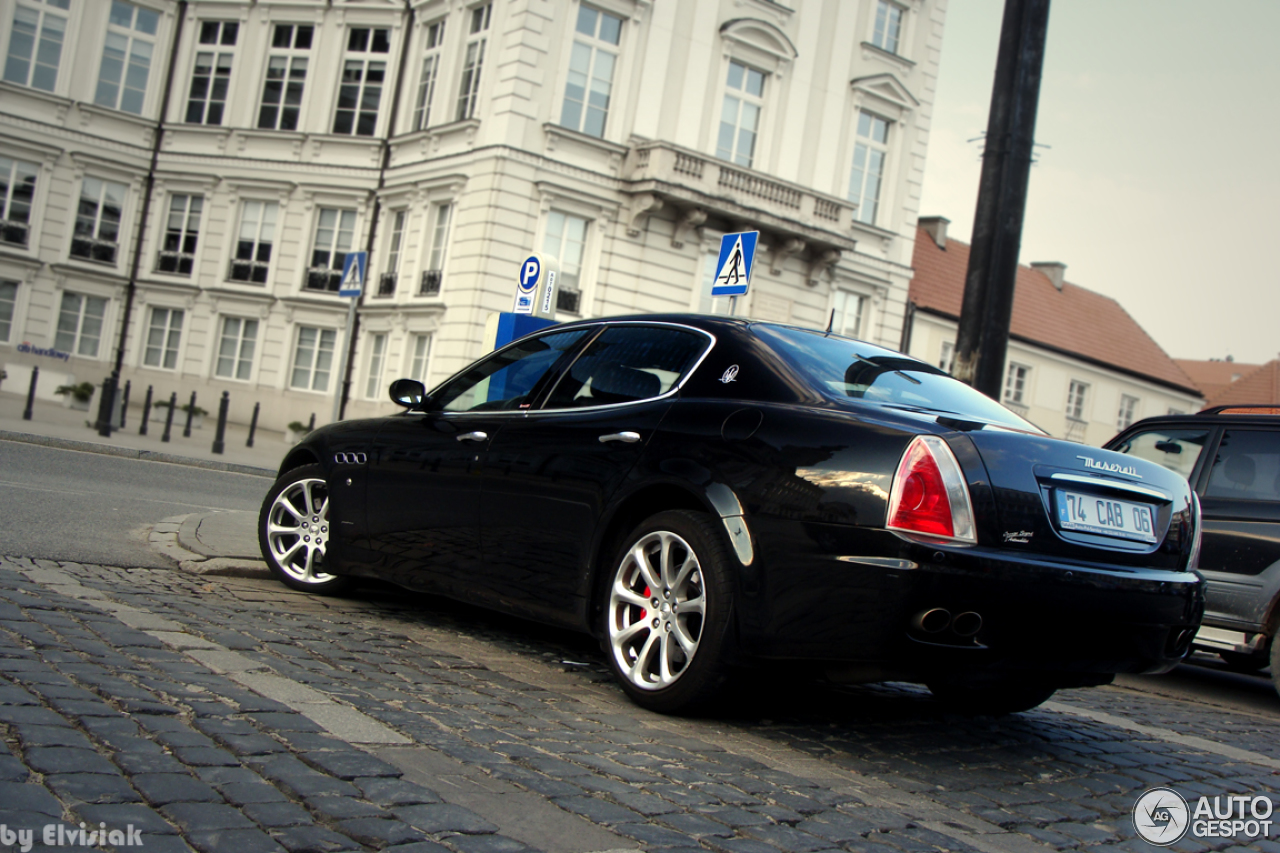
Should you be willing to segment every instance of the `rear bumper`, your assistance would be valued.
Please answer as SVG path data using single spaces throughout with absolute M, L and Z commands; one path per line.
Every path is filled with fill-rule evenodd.
M 884 670 L 885 677 L 925 680 L 962 675 L 967 678 L 1015 673 L 1052 679 L 1063 684 L 1098 682 L 1097 674 L 1167 672 L 1185 656 L 1204 612 L 1204 581 L 1198 574 L 1151 569 L 1108 568 L 1026 559 L 993 549 L 922 545 L 863 531 L 854 537 L 862 552 L 895 555 L 864 557 L 837 554 L 771 553 L 760 580 L 761 591 L 775 593 L 744 608 L 745 647 L 765 656 L 852 662 Z M 827 544 L 844 538 L 828 530 Z M 935 610 L 945 613 L 922 620 L 922 615 Z

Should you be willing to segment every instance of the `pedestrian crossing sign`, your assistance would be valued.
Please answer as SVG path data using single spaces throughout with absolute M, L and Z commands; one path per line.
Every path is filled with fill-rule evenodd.
M 359 297 L 363 289 L 367 265 L 367 252 L 347 252 L 344 262 L 342 277 L 338 295 L 344 297 Z
M 747 293 L 759 231 L 724 234 L 722 238 L 721 246 L 711 293 L 713 297 L 743 295 Z

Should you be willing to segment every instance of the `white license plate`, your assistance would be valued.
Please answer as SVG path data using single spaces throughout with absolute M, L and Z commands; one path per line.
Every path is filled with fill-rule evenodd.
M 1154 517 L 1151 506 L 1120 500 L 1056 489 L 1056 508 L 1059 525 L 1062 529 L 1151 543 L 1157 541 L 1154 529 Z

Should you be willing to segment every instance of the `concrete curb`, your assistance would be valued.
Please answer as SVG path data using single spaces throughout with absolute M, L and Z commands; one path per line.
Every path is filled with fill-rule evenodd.
M 194 550 L 199 544 L 195 534 L 200 522 L 208 513 L 191 513 L 167 518 L 154 525 L 149 535 L 149 543 L 153 549 L 175 561 L 181 569 L 197 575 L 269 579 L 271 574 L 264 561 L 244 558 L 222 557 L 212 557 Z
M 111 445 L 0 430 L 0 441 L 10 441 L 28 443 L 69 450 L 194 467 L 225 472 L 265 477 L 274 479 L 277 474 L 275 470 L 245 465 L 207 460 L 160 452 L 121 447 Z

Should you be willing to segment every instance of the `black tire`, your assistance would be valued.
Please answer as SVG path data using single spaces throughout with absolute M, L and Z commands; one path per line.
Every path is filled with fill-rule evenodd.
M 604 617 L 603 641 L 610 667 L 627 695 L 639 706 L 662 713 L 690 712 L 710 703 L 728 678 L 733 604 L 728 554 L 722 536 L 709 516 L 686 510 L 671 510 L 650 517 L 625 538 L 610 565 L 608 579 L 601 592 Z M 664 578 L 661 557 L 665 550 L 668 570 Z
M 969 684 L 950 682 L 937 682 L 926 685 L 934 697 L 951 711 L 969 716 L 999 716 L 1031 710 L 1049 699 L 1057 691 L 1055 686 L 1032 682 L 1028 683 L 1004 680 L 995 682 L 979 684 Z
M 281 476 L 267 493 L 260 511 L 258 523 L 258 536 L 263 557 L 273 574 L 285 585 L 296 590 L 327 595 L 337 594 L 350 586 L 350 578 L 326 573 L 324 568 L 329 532 L 327 513 L 328 505 L 328 488 L 320 465 L 312 464 L 292 469 Z
M 1265 652 L 1249 653 L 1243 653 L 1227 651 L 1218 651 L 1217 653 L 1229 671 L 1241 673 L 1254 673 L 1268 666 L 1268 657 Z

